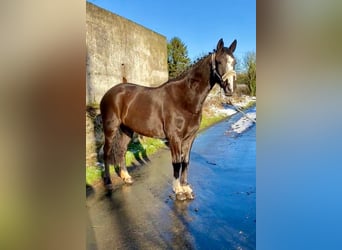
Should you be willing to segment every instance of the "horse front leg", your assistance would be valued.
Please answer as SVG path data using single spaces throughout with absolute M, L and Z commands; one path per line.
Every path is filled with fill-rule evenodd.
M 187 161 L 183 161 L 182 164 L 182 169 L 181 174 L 180 183 L 182 187 L 184 192 L 187 199 L 192 200 L 195 198 L 194 193 L 190 185 L 187 181 L 187 177 L 188 169 L 189 162 Z
M 183 188 L 183 187 L 180 182 L 180 176 L 181 162 L 173 162 L 174 177 L 173 184 L 173 191 L 174 191 L 176 195 L 176 199 L 179 200 L 186 200 L 187 197 Z
M 173 191 L 175 192 L 177 201 L 178 200 L 185 200 L 186 198 L 183 188 L 180 182 L 180 172 L 182 163 L 181 160 L 181 141 L 176 139 L 171 139 L 170 142 L 170 147 L 172 159 L 173 171 L 174 175 L 173 186 Z
M 188 174 L 188 169 L 190 157 L 190 152 L 195 136 L 193 136 L 191 137 L 183 143 L 182 150 L 182 162 L 181 167 L 182 165 L 181 172 L 180 183 L 186 196 L 186 198 L 191 200 L 195 198 L 193 191 L 189 184 L 187 180 Z

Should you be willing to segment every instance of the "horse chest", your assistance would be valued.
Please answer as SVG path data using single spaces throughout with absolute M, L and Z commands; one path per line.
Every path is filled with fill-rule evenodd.
M 197 132 L 200 126 L 200 123 L 201 119 L 200 115 L 193 115 L 192 118 L 188 119 L 188 122 L 187 122 L 185 130 L 186 134 L 192 134 Z
M 176 133 L 179 137 L 186 137 L 191 134 L 196 133 L 200 125 L 200 116 L 179 114 L 179 113 L 173 115 L 168 122 L 165 127 L 166 127 L 167 134 L 172 134 Z

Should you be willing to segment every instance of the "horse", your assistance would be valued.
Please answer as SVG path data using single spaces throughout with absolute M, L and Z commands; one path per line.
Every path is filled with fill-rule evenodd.
M 235 62 L 234 52 L 237 44 L 236 38 L 229 47 L 225 47 L 222 37 L 217 43 L 216 50 L 201 59 L 187 70 L 177 77 L 169 80 L 158 87 L 146 87 L 132 83 L 120 83 L 108 90 L 101 99 L 100 106 L 105 140 L 104 147 L 104 162 L 105 168 L 103 176 L 104 184 L 108 191 L 112 190 L 112 184 L 109 171 L 109 167 L 113 165 L 119 175 L 125 183 L 132 184 L 133 180 L 127 170 L 125 163 L 125 155 L 130 141 L 134 132 L 144 136 L 167 140 L 171 153 L 173 169 L 173 189 L 177 200 L 194 199 L 194 192 L 187 181 L 190 155 L 191 148 L 197 132 L 199 129 L 202 116 L 202 107 L 205 100 L 210 91 L 217 82 L 226 95 L 230 97 L 233 93 L 233 82 L 236 75 L 234 70 Z

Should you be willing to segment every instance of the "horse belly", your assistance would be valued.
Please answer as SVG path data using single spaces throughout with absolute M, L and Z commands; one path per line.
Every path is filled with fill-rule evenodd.
M 163 127 L 161 123 L 150 119 L 147 119 L 141 124 L 133 128 L 135 129 L 133 129 L 136 133 L 149 137 L 158 138 L 163 139 L 161 138 L 165 138 L 165 134 L 163 130 Z
M 129 107 L 127 111 L 127 115 L 123 119 L 124 125 L 128 127 L 137 133 L 145 136 L 159 138 L 165 138 L 165 136 L 162 119 L 161 112 L 159 105 L 148 103 L 150 102 L 146 101 L 141 104 L 133 104 Z

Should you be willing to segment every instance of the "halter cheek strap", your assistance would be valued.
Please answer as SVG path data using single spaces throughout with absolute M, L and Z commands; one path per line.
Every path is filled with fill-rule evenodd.
M 223 80 L 220 74 L 217 72 L 216 67 L 215 57 L 216 53 L 213 53 L 211 57 L 211 62 L 212 68 L 214 75 L 216 75 L 222 84 Z

